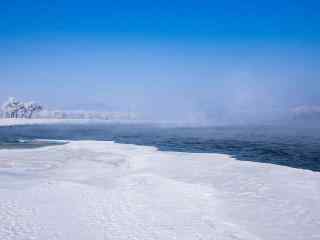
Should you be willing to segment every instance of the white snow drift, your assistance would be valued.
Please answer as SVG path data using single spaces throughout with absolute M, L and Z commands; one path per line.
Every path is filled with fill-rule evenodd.
M 69 240 L 74 239 L 107 239 L 116 240 L 139 239 L 161 239 L 165 240 L 176 239 L 215 239 L 219 240 L 240 239 L 276 239 L 305 240 L 320 239 L 320 174 L 315 172 L 259 163 L 237 161 L 226 155 L 161 152 L 152 147 L 118 144 L 111 142 L 85 141 L 75 141 L 67 144 L 27 150 L 0 150 L 0 240 L 51 239 Z

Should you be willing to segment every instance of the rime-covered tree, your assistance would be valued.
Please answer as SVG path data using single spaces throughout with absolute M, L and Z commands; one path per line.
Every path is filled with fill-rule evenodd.
M 19 114 L 19 112 L 23 110 L 24 108 L 24 104 L 16 99 L 16 98 L 11 97 L 2 105 L 2 109 L 5 114 L 6 117 L 13 118 L 18 118 Z
M 13 118 L 19 118 L 17 117 L 24 118 L 31 118 L 35 112 L 41 111 L 43 108 L 41 105 L 34 102 L 28 102 L 24 103 L 17 100 L 16 98 L 10 97 L 2 106 L 3 115 L 4 117 Z
M 25 113 L 25 117 L 29 118 L 33 118 L 32 117 L 35 112 L 39 112 L 39 111 L 43 110 L 43 108 L 40 104 L 33 102 L 28 102 L 24 104 L 24 107 L 26 111 Z

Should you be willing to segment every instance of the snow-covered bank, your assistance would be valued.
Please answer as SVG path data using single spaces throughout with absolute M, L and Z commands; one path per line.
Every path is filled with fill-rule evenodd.
M 320 173 L 260 163 L 238 161 L 226 155 L 160 152 L 156 148 L 95 141 L 74 141 L 64 145 L 46 147 L 38 149 L 14 150 L 0 150 L 0 239 L 20 240 L 29 239 L 116 239 L 204 239 L 282 239 L 320 239 Z
M 42 124 L 40 125 L 59 124 L 137 124 L 156 125 L 160 127 L 162 126 L 167 127 L 200 127 L 211 126 L 206 124 L 196 123 L 182 122 L 166 121 L 162 121 L 140 120 L 117 120 L 85 119 L 72 119 L 64 118 L 66 119 L 43 118 L 35 118 L 31 119 L 21 118 L 0 118 L 0 126 L 9 126 L 32 125 L 37 125 Z
M 16 118 L 18 119 L 10 118 L 4 118 L 0 119 L 0 126 L 9 126 L 26 125 L 45 124 L 50 124 L 69 123 L 87 123 L 88 121 L 89 120 L 65 119 L 30 119 Z
M 51 124 L 94 124 L 113 123 L 144 123 L 144 121 L 130 120 L 110 120 L 80 119 L 32 119 L 16 118 L 18 119 L 12 118 L 0 118 L 0 127 L 3 126 L 10 126 L 31 125 L 37 125 L 42 124 L 40 125 Z

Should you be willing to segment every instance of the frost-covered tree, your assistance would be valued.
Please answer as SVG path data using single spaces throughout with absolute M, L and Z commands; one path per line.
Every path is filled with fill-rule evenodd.
M 16 98 L 11 97 L 2 105 L 2 109 L 6 117 L 13 118 L 18 118 L 19 114 L 19 112 L 23 110 L 24 106 L 24 104 L 16 99 Z
M 25 112 L 24 117 L 31 118 L 32 118 L 33 114 L 36 112 L 43 110 L 43 107 L 41 105 L 34 102 L 28 102 L 24 104 Z
M 20 109 L 19 113 L 19 117 L 23 118 L 27 118 L 28 116 L 28 110 L 26 104 L 27 103 L 23 103 L 23 107 Z
M 31 118 L 35 112 L 41 111 L 43 108 L 41 105 L 34 102 L 30 102 L 24 103 L 17 100 L 16 98 L 10 97 L 2 106 L 3 117 L 14 118 L 19 118 L 17 117 L 24 118 Z

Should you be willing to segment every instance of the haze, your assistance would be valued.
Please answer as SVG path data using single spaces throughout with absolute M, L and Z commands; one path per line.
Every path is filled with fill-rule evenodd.
M 215 124 L 230 123 L 245 123 L 283 120 L 295 108 L 301 106 L 320 106 L 320 50 L 320 18 L 317 11 L 319 4 L 315 2 L 276 1 L 260 4 L 253 2 L 230 1 L 225 3 L 210 1 L 176 1 L 160 2 L 134 1 L 100 2 L 64 1 L 18 4 L 12 1 L 1 4 L 0 41 L 0 64 L 1 102 L 10 96 L 38 101 L 53 109 L 75 109 L 133 111 L 138 113 L 145 119 L 155 120 L 203 122 Z

